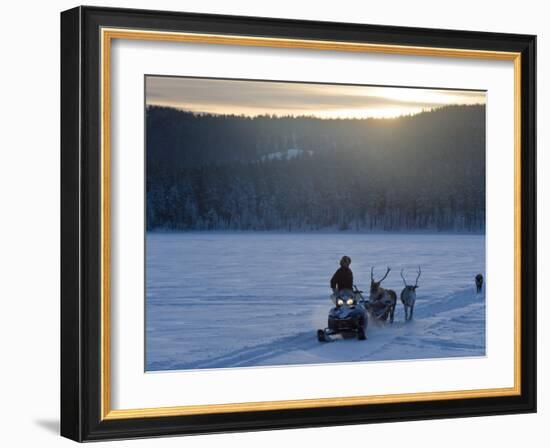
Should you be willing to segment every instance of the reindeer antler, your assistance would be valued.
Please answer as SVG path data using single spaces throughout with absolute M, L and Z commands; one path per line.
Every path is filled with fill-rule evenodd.
M 391 270 L 391 267 L 389 266 L 388 265 L 386 273 L 384 275 L 379 281 L 378 283 L 381 283 L 388 275 Z
M 415 287 L 418 286 L 418 281 L 421 275 L 421 269 L 419 264 L 418 268 L 418 272 L 417 270 L 418 274 L 417 277 L 415 281 Z
M 403 280 L 404 285 L 407 286 L 407 283 L 403 275 L 404 269 L 403 270 L 402 268 L 400 273 L 401 277 Z
M 374 281 L 374 266 L 371 266 L 371 281 L 375 282 Z

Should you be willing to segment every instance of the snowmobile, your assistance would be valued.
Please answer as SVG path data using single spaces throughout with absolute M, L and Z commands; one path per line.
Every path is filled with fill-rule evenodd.
M 328 328 L 317 330 L 317 338 L 319 342 L 332 342 L 331 335 L 341 334 L 343 338 L 347 338 L 356 336 L 358 340 L 365 340 L 368 321 L 367 313 L 364 305 L 365 301 L 360 290 L 354 285 L 353 291 L 345 290 L 337 292 L 333 296 L 335 306 L 330 309 L 328 317 Z

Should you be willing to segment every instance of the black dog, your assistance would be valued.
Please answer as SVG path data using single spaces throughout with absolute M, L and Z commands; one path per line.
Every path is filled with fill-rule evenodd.
M 475 277 L 476 289 L 477 293 L 481 293 L 484 279 L 482 274 L 477 274 Z

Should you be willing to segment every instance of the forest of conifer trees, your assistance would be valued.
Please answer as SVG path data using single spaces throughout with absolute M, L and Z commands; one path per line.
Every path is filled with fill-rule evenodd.
M 324 231 L 416 231 L 485 232 L 485 106 L 449 106 L 415 115 L 390 119 L 322 119 L 311 117 L 244 116 L 199 114 L 164 107 L 148 106 L 146 112 L 146 224 L 148 230 Z

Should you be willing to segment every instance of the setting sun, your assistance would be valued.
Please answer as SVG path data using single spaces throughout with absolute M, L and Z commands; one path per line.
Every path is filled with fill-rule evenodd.
M 247 81 L 238 80 L 148 76 L 146 80 L 146 104 L 151 105 L 171 107 L 196 113 L 255 116 L 263 115 L 286 116 L 310 116 L 327 119 L 393 118 L 405 115 L 411 115 L 448 105 L 485 104 L 486 93 L 482 91 L 475 91 L 353 85 L 286 82 Z

